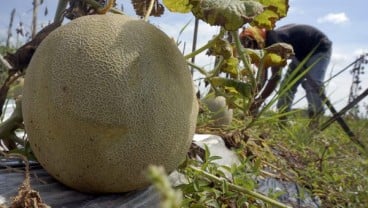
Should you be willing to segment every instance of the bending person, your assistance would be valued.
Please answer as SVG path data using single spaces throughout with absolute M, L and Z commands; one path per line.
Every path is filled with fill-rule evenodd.
M 264 48 L 276 43 L 288 43 L 293 47 L 295 55 L 291 58 L 291 62 L 288 66 L 286 74 L 281 84 L 280 89 L 285 89 L 285 86 L 290 85 L 290 76 L 296 69 L 301 68 L 296 74 L 296 78 L 301 73 L 307 70 L 306 75 L 301 78 L 280 97 L 277 103 L 277 107 L 280 112 L 286 112 L 290 111 L 298 86 L 301 84 L 305 90 L 308 103 L 308 112 L 310 118 L 317 118 L 324 113 L 323 101 L 319 94 L 324 92 L 324 85 L 323 84 L 328 65 L 330 61 L 332 50 L 332 43 L 325 34 L 313 26 L 297 24 L 289 24 L 273 30 L 266 30 L 255 27 L 244 28 L 240 35 L 242 43 L 245 47 L 256 49 Z M 310 55 L 309 59 L 305 62 L 304 66 L 297 67 L 308 55 Z M 281 73 L 280 70 L 273 70 L 273 76 L 279 77 Z M 276 75 L 274 72 L 278 71 Z M 277 86 L 273 83 L 274 87 Z

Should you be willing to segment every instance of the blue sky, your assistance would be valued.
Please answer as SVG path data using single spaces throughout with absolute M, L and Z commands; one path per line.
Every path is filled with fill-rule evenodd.
M 328 35 L 333 42 L 333 53 L 327 76 L 335 74 L 356 59 L 360 54 L 368 52 L 368 15 L 366 15 L 366 8 L 368 8 L 368 2 L 364 0 L 345 1 L 339 0 L 320 1 L 314 0 L 289 0 L 290 8 L 287 17 L 276 23 L 278 27 L 289 23 L 298 23 L 314 25 Z M 194 19 L 191 14 L 173 14 L 168 11 L 160 18 L 151 17 L 150 22 L 156 25 L 170 36 L 177 40 L 181 28 L 189 21 L 190 25 L 184 31 L 179 38 L 182 43 L 179 47 L 185 53 L 189 53 L 192 47 L 192 43 Z M 3 4 L 0 8 L 0 42 L 4 44 L 6 36 L 6 32 L 9 22 L 10 13 L 13 8 L 17 9 L 14 27 L 16 27 L 21 20 L 25 26 L 25 30 L 30 30 L 32 10 L 32 0 L 13 0 Z M 346 105 L 352 80 L 352 76 L 348 70 L 346 72 L 337 77 L 330 82 L 327 87 L 327 94 L 338 109 Z M 56 0 L 44 0 L 44 3 L 39 10 L 40 14 L 39 27 L 48 23 L 53 17 L 57 2 Z M 199 29 L 199 35 L 197 44 L 197 48 L 206 43 L 212 36 L 218 32 L 218 27 L 213 27 L 201 22 Z M 208 66 L 213 64 L 213 59 L 202 54 L 195 58 L 197 64 L 203 66 Z M 125 12 L 129 15 L 135 16 L 129 1 L 117 0 L 119 7 L 123 3 Z M 362 76 L 363 83 L 362 84 L 363 90 L 368 87 L 367 73 Z M 303 89 L 299 89 L 297 97 L 302 97 L 304 94 Z M 306 105 L 305 100 L 296 105 L 302 107 Z M 49 14 L 45 17 L 43 14 L 46 6 Z M 13 32 L 14 36 L 12 40 L 15 44 L 15 32 Z

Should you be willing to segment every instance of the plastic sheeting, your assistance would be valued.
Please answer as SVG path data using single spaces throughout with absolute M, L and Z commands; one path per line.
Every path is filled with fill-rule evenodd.
M 320 201 L 316 198 L 312 198 L 306 189 L 302 188 L 297 184 L 293 182 L 286 181 L 282 181 L 274 178 L 267 178 L 258 181 L 258 186 L 257 191 L 263 194 L 267 195 L 272 193 L 276 194 L 280 193 L 281 194 L 278 198 L 279 201 L 289 205 L 295 208 L 316 208 L 320 207 Z
M 38 191 L 44 203 L 54 208 L 100 208 L 104 207 L 119 208 L 151 208 L 159 207 L 159 197 L 154 188 L 151 186 L 143 190 L 120 194 L 95 195 L 82 193 L 71 189 L 61 184 L 44 171 L 40 166 L 33 166 L 31 169 L 31 186 L 34 190 Z M 11 202 L 11 197 L 17 196 L 18 189 L 24 179 L 24 173 L 11 171 L 8 169 L 0 169 L 0 205 L 5 204 L 9 206 Z
M 159 195 L 152 186 L 145 189 L 127 193 L 117 194 L 95 195 L 82 193 L 71 189 L 61 184 L 49 175 L 37 164 L 31 165 L 31 187 L 35 190 L 39 192 L 43 202 L 54 208 L 97 208 L 101 207 L 124 208 L 154 208 L 159 207 Z M 259 181 L 258 191 L 266 195 L 275 191 L 282 193 L 278 199 L 282 202 L 297 207 L 319 207 L 319 203 L 312 199 L 306 190 L 304 190 L 296 184 L 291 182 L 280 181 L 272 178 L 266 178 Z M 19 166 L 19 162 L 0 160 L 0 205 L 5 204 L 9 205 L 11 197 L 16 196 L 19 187 L 24 179 L 24 172 L 14 172 L 14 170 L 4 169 L 5 165 L 15 167 Z M 221 165 L 230 165 L 240 163 L 234 151 L 227 149 L 221 137 L 213 135 L 206 135 L 196 134 L 194 137 L 194 142 L 201 147 L 207 145 L 210 151 L 211 155 L 216 155 L 221 157 L 221 159 L 213 161 Z M 181 183 L 180 176 L 175 172 L 169 176 L 174 183 Z

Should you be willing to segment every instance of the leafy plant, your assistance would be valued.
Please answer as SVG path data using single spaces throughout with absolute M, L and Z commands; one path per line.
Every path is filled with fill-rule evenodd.
M 288 1 L 280 1 L 271 5 L 268 1 L 263 2 L 261 1 L 195 1 L 170 1 L 168 0 L 163 3 L 172 11 L 187 12 L 192 11 L 193 15 L 211 25 L 220 25 L 221 29 L 218 35 L 206 44 L 190 54 L 184 55 L 187 59 L 191 58 L 206 50 L 212 55 L 218 57 L 217 65 L 209 72 L 192 63 L 188 63 L 205 76 L 206 82 L 210 83 L 213 92 L 218 96 L 220 95 L 225 97 L 230 108 L 239 109 L 247 118 L 254 119 L 246 116 L 251 114 L 250 110 L 255 101 L 255 97 L 259 96 L 263 81 L 265 72 L 270 67 L 279 67 L 285 65 L 288 57 L 293 54 L 292 48 L 286 44 L 276 44 L 264 49 L 256 51 L 249 49 L 244 49 L 240 42 L 238 31 L 244 24 L 248 24 L 260 26 L 271 29 L 276 21 L 287 15 Z M 225 74 L 228 76 L 221 76 Z
M 188 159 L 178 170 L 187 178 L 187 183 L 182 184 L 177 187 L 182 191 L 185 199 L 183 201 L 182 207 L 246 207 L 252 203 L 251 207 L 256 206 L 266 207 L 263 203 L 269 204 L 278 207 L 288 207 L 288 206 L 271 198 L 255 192 L 256 184 L 254 178 L 260 170 L 260 160 L 253 160 L 249 158 L 241 161 L 240 165 L 234 164 L 230 166 L 222 165 L 218 165 L 215 161 L 220 158 L 217 156 L 211 156 L 210 151 L 206 145 L 203 162 L 199 162 L 198 160 Z

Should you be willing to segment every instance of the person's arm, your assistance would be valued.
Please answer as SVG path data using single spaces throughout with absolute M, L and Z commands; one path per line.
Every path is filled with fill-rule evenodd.
M 266 98 L 270 96 L 270 95 L 274 90 L 278 84 L 279 81 L 281 77 L 281 69 L 277 67 L 272 67 L 271 69 L 272 75 L 270 79 L 268 81 L 264 89 L 259 97 L 259 99 L 265 100 Z
M 250 108 L 250 112 L 256 112 L 258 109 L 266 99 L 270 96 L 277 86 L 281 78 L 281 68 L 276 67 L 272 67 L 271 70 L 272 74 L 266 85 L 261 93 L 255 100 L 252 104 Z

